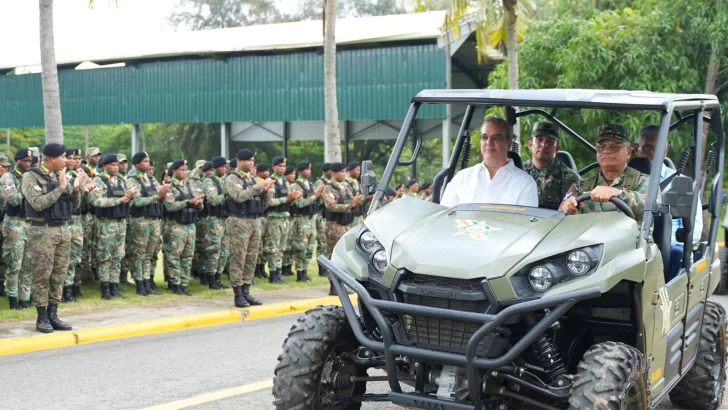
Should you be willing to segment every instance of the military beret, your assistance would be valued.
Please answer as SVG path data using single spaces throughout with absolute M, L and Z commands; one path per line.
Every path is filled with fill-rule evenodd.
M 170 177 L 174 176 L 173 175 L 173 171 L 171 168 L 167 170 L 167 175 Z
M 155 166 L 154 165 L 154 161 L 152 160 L 149 161 L 151 167 Z
M 408 180 L 407 185 L 408 188 L 413 185 L 419 183 L 417 179 L 416 178 L 412 178 Z
M 395 196 L 396 194 L 395 190 L 394 190 L 390 188 L 387 192 L 387 196 Z
M 132 156 L 132 164 L 135 165 L 141 162 L 146 158 L 148 158 L 148 154 L 145 152 L 138 152 Z M 150 163 L 151 165 L 151 160 Z
M 31 160 L 31 166 L 33 167 L 39 164 L 39 157 L 35 156 L 33 156 Z
M 307 162 L 303 161 L 305 162 L 300 162 L 296 167 L 296 171 L 301 171 L 306 170 L 311 166 L 311 162 Z
M 355 161 L 348 163 L 346 170 L 349 171 L 350 171 L 359 167 L 359 162 Z
M 110 164 L 114 162 L 119 162 L 118 155 L 111 153 L 112 154 L 107 154 L 103 155 L 99 162 L 99 166 L 104 166 Z
M 128 163 L 127 156 L 126 158 L 125 154 L 119 154 L 117 155 L 118 157 L 118 161 L 121 162 L 127 161 Z
M 419 187 L 419 191 L 422 191 L 427 189 L 430 188 L 431 184 L 430 182 L 425 182 Z
M 401 189 L 399 188 L 403 188 L 404 185 L 402 184 L 400 184 L 395 187 L 395 191 Z
M 532 133 L 532 137 L 543 136 L 551 138 L 558 141 L 560 137 L 558 125 L 550 122 L 543 121 L 535 124 Z
M 295 167 L 289 165 L 285 168 L 284 175 L 288 175 L 295 172 Z
M 346 164 L 342 163 L 333 163 L 331 166 L 331 171 L 333 172 L 337 172 L 344 171 L 346 167 Z
M 216 156 L 210 161 L 211 165 L 211 168 L 215 169 L 223 166 L 227 165 L 227 159 L 221 156 Z
M 285 157 L 281 156 L 278 156 L 274 157 L 271 163 L 272 167 L 273 165 L 274 167 L 284 163 L 285 161 Z
M 249 160 L 253 158 L 256 154 L 257 153 L 253 151 L 248 149 L 242 149 L 237 152 L 236 158 L 239 160 Z
M 183 159 L 180 159 L 173 162 L 170 168 L 173 171 L 183 166 L 187 165 L 187 161 Z
M 618 142 L 627 143 L 631 142 L 629 134 L 626 128 L 620 125 L 616 124 L 604 124 L 600 126 L 596 142 L 606 139 L 610 139 Z
M 77 148 L 66 149 L 66 155 L 67 157 L 74 156 L 78 155 L 79 157 L 81 154 L 81 150 Z
M 256 165 L 256 171 L 258 172 L 262 172 L 269 171 L 270 166 L 266 163 L 260 163 Z
M 207 161 L 202 165 L 201 170 L 202 171 L 204 172 L 211 169 L 212 168 L 212 164 L 211 161 Z
M 29 149 L 25 148 L 22 148 L 17 150 L 14 156 L 14 160 L 17 161 L 27 159 L 31 159 L 32 155 L 32 153 Z
M 45 145 L 43 149 L 43 155 L 53 158 L 62 157 L 65 153 L 66 149 L 64 145 L 55 143 L 51 143 Z
M 91 156 L 100 155 L 101 153 L 98 147 L 89 147 L 87 151 L 87 156 Z
M 333 164 L 329 163 L 325 163 L 321 166 L 321 170 L 322 172 L 326 172 L 330 171 L 331 165 Z
M 195 164 L 195 168 L 201 168 L 207 161 L 203 159 L 201 160 L 197 160 Z
M 236 159 L 232 159 L 231 161 L 230 159 L 229 167 L 234 169 L 237 168 L 237 161 Z

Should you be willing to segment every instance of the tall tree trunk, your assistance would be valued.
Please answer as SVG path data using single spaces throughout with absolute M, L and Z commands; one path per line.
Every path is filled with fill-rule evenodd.
M 517 0 L 504 0 L 503 4 L 506 11 L 507 25 L 507 33 L 508 37 L 507 42 L 508 76 L 509 89 L 514 90 L 519 89 L 519 73 L 518 50 L 518 44 L 516 23 L 518 17 L 516 13 Z M 519 121 L 513 127 L 514 134 L 518 136 L 514 141 L 518 142 L 519 152 L 520 154 L 521 143 Z
M 341 162 L 341 144 L 340 139 L 337 100 L 336 57 L 335 29 L 336 21 L 336 0 L 324 0 L 324 70 L 325 92 L 325 122 L 326 126 L 325 147 L 325 162 Z
M 40 8 L 40 38 L 42 75 L 42 86 L 44 106 L 45 134 L 45 143 L 63 143 L 63 135 L 58 74 L 55 56 L 53 24 L 53 0 L 39 0 Z
M 716 50 L 712 50 L 706 75 L 705 90 L 705 94 L 713 95 L 716 91 L 719 63 L 720 50 Z M 703 149 L 701 155 L 702 158 L 706 159 L 706 153 L 708 150 L 708 140 L 710 129 L 710 123 L 703 123 Z M 703 223 L 701 240 L 707 240 L 709 235 L 710 227 L 709 213 L 707 210 L 703 212 Z M 701 198 L 703 204 L 707 203 L 708 193 L 712 185 L 703 180 L 703 185 L 706 189 Z

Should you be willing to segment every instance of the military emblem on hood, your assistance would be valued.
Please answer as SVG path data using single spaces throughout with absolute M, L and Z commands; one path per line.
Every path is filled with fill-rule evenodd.
M 502 228 L 494 228 L 482 221 L 472 220 L 455 220 L 458 231 L 454 236 L 461 235 L 467 235 L 474 239 L 479 240 L 496 241 L 492 234 L 492 231 L 500 230 Z

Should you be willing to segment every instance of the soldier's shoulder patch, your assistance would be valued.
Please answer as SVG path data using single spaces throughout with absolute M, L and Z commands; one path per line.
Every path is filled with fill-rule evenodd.
M 208 188 L 208 192 L 211 192 L 216 191 L 216 187 L 212 186 Z
M 234 186 L 239 189 L 243 189 L 243 185 L 238 183 L 239 184 L 235 184 Z
M 4 186 L 4 191 L 6 192 L 10 192 L 15 190 L 16 189 L 14 185 L 10 182 L 9 181 L 5 187 Z
M 33 190 L 37 191 L 38 192 L 42 192 L 42 187 L 41 189 L 40 185 L 36 184 L 33 186 Z

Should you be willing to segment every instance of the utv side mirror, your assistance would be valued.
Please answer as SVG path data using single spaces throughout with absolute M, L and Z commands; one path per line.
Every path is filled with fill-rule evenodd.
M 363 195 L 369 195 L 374 194 L 375 187 L 377 186 L 376 175 L 373 166 L 372 162 L 369 160 L 364 160 L 361 165 L 361 187 Z
M 673 218 L 681 218 L 691 220 L 693 196 L 693 183 L 692 178 L 682 175 L 674 177 L 669 188 L 662 194 L 663 204 L 670 207 L 670 212 Z

